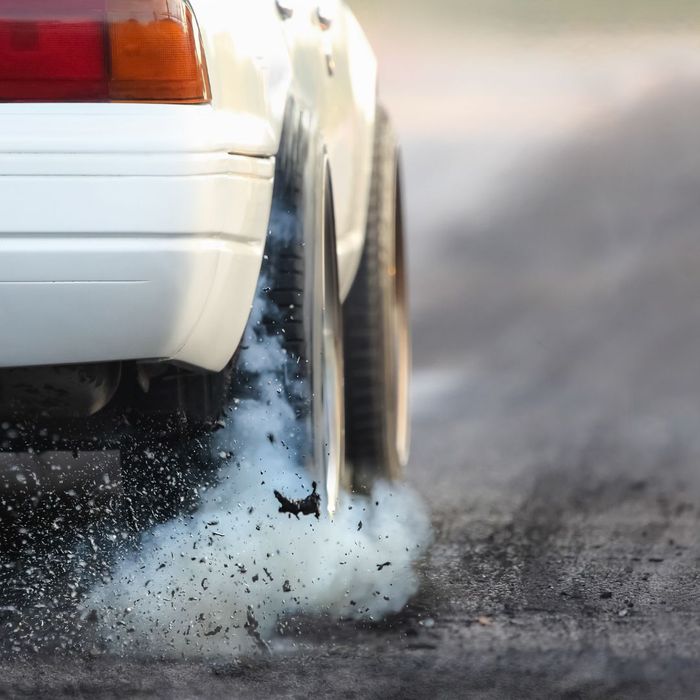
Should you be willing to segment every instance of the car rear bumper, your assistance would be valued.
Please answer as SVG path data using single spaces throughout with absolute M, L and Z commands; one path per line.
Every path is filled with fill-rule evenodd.
M 94 134 L 83 141 L 65 131 L 33 149 L 28 136 L 21 152 L 11 152 L 9 140 L 0 145 L 0 367 L 130 360 L 170 359 L 213 371 L 221 369 L 235 352 L 248 317 L 260 269 L 272 194 L 274 158 L 229 153 L 220 134 L 211 134 L 209 143 L 199 131 L 207 124 L 197 124 L 198 133 L 177 138 L 171 123 L 151 153 L 132 139 L 115 145 L 104 136 L 116 124 L 103 125 L 103 150 Z M 48 150 L 69 139 L 76 141 L 61 151 Z M 82 117 L 66 121 L 75 127 L 88 122 Z M 6 126 L 7 116 L 0 113 L 0 131 Z M 75 144 L 88 144 L 81 152 Z

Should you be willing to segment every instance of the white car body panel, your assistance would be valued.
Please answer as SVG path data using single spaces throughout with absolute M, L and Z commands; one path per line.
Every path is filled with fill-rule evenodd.
M 280 145 L 286 105 L 292 98 L 312 119 L 328 152 L 334 185 L 341 295 L 347 295 L 359 263 L 364 237 L 371 170 L 376 88 L 376 61 L 352 14 L 339 2 L 330 2 L 336 19 L 327 31 L 320 27 L 314 1 L 298 0 L 293 17 L 283 20 L 273 0 L 190 0 L 200 27 L 212 91 L 211 105 L 105 104 L 0 104 L 0 323 L 0 367 L 128 360 L 172 360 L 216 372 L 224 367 L 237 348 L 249 314 L 262 259 L 272 195 L 275 156 Z M 335 65 L 331 76 L 329 55 Z
M 219 110 L 249 115 L 267 120 L 273 132 L 275 154 L 282 132 L 285 107 L 290 95 L 318 121 L 318 127 L 328 151 L 334 187 L 341 298 L 347 295 L 358 266 L 364 237 L 371 170 L 377 84 L 376 59 L 354 16 L 340 0 L 295 0 L 293 16 L 282 20 L 274 0 L 254 2 L 239 0 L 223 3 L 219 0 L 190 0 L 199 21 L 208 62 L 214 107 Z M 318 17 L 319 4 L 335 20 L 328 30 L 322 30 Z M 334 72 L 329 74 L 327 56 L 333 60 Z

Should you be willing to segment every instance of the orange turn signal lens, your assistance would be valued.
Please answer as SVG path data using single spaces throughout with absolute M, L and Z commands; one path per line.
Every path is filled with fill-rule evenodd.
M 121 101 L 143 101 L 201 103 L 209 100 L 207 73 L 198 30 L 190 6 L 182 0 L 109 0 L 109 35 L 111 60 L 110 99 Z

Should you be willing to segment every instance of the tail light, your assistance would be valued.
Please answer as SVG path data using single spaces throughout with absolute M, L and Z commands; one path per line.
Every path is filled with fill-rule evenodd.
M 206 103 L 210 98 L 206 65 L 197 24 L 187 0 L 0 0 L 0 102 L 31 101 L 105 101 L 191 103 Z

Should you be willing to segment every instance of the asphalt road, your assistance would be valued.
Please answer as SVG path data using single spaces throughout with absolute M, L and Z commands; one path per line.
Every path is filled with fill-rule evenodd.
M 700 203 L 700 82 L 670 85 L 570 136 L 556 149 L 519 165 L 481 216 L 461 215 L 458 205 L 439 230 L 422 227 L 412 232 L 415 353 L 414 450 L 408 478 L 431 504 L 436 540 L 422 567 L 422 590 L 403 613 L 376 625 L 310 620 L 290 650 L 235 663 L 132 661 L 101 657 L 11 658 L 0 661 L 0 696 L 93 697 L 449 697 L 695 697 L 700 683 Z M 408 178 L 420 187 L 417 157 Z

